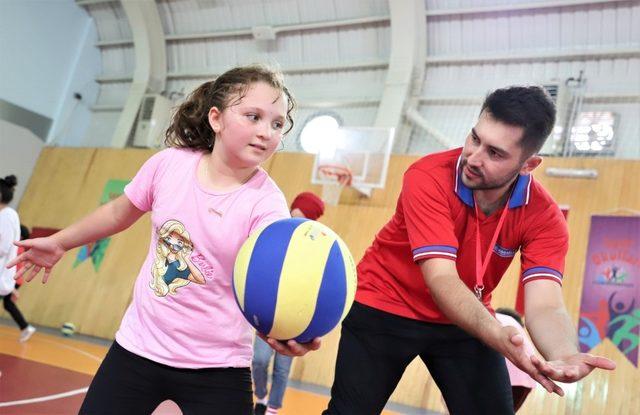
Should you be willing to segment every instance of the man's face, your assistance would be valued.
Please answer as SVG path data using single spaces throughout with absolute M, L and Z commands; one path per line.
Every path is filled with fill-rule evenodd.
M 462 154 L 460 166 L 460 173 L 464 185 L 471 189 L 480 190 L 498 189 L 508 184 L 519 174 L 526 174 L 535 167 L 529 169 L 528 163 L 529 159 L 524 158 L 524 151 L 520 144 L 524 128 L 508 125 L 494 119 L 488 111 L 483 111 L 474 127 L 466 139 Z

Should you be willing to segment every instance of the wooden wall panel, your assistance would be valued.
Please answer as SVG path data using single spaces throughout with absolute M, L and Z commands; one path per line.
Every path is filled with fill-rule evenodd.
M 130 300 L 133 282 L 148 249 L 149 233 L 149 219 L 145 216 L 128 230 L 112 238 L 99 272 L 95 272 L 89 259 L 73 269 L 73 265 L 79 248 L 67 253 L 53 271 L 49 281 L 45 286 L 39 283 L 25 284 L 21 289 L 20 307 L 29 320 L 37 324 L 56 327 L 67 321 L 73 322 L 81 333 L 112 338 L 119 325 L 123 313 Z M 110 179 L 130 180 L 144 162 L 153 152 L 148 150 L 74 149 L 50 148 L 43 152 L 19 209 L 22 222 L 29 226 L 61 228 L 67 226 L 98 207 L 105 183 Z
M 100 272 L 96 273 L 87 261 L 74 270 L 72 266 L 77 250 L 70 252 L 59 264 L 46 287 L 41 284 L 26 284 L 19 305 L 34 323 L 57 327 L 64 321 L 73 321 L 83 333 L 112 338 L 131 296 L 131 288 L 148 248 L 149 240 L 149 219 L 145 217 L 128 230 L 113 238 Z M 640 211 L 640 161 L 597 159 L 547 159 L 535 174 L 559 203 L 570 205 L 569 224 L 571 239 L 565 274 L 564 297 L 571 316 L 577 321 L 591 214 L 601 213 L 615 214 L 614 210 L 621 207 Z M 97 207 L 104 183 L 109 179 L 130 179 L 152 152 L 142 150 L 83 149 L 49 148 L 43 151 L 19 210 L 23 222 L 29 226 L 64 227 Z M 526 415 L 567 414 L 640 413 L 640 395 L 629 392 L 640 390 L 640 373 L 607 341 L 593 351 L 613 359 L 620 365 L 614 373 L 596 372 L 583 382 L 565 387 L 567 394 L 565 398 L 552 397 L 538 388 L 528 400 L 521 413 Z M 328 206 L 321 221 L 341 235 L 358 261 L 378 231 L 393 214 L 404 171 L 418 157 L 406 156 L 392 156 L 387 185 L 384 190 L 376 190 L 370 199 L 363 198 L 353 189 L 345 189 L 338 206 Z M 263 166 L 280 186 L 289 202 L 301 191 L 312 191 L 321 195 L 322 187 L 309 184 L 314 159 L 309 155 L 280 152 L 276 154 Z M 441 411 L 440 394 L 421 361 L 415 361 L 409 367 L 391 399 L 402 403 Z M 332 382 L 339 333 L 338 328 L 324 338 L 321 350 L 295 360 L 292 372 L 293 379 L 329 386 Z M 499 287 L 494 293 L 494 306 L 513 306 L 518 282 L 519 264 L 515 260 Z M 596 180 L 550 178 L 543 173 L 548 166 L 596 168 L 601 176 Z

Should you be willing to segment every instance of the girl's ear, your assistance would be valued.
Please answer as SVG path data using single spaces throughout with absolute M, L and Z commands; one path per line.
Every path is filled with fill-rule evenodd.
M 209 124 L 214 132 L 215 133 L 217 134 L 220 130 L 220 125 L 221 111 L 216 107 L 211 107 L 208 114 L 208 118 Z

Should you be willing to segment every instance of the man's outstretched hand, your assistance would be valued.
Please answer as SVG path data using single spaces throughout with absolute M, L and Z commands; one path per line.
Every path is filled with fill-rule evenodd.
M 549 378 L 559 382 L 568 383 L 575 382 L 583 378 L 597 368 L 607 370 L 614 370 L 616 366 L 615 362 L 609 359 L 602 357 L 584 353 L 578 353 L 556 360 L 547 362 L 535 355 L 531 356 L 531 361 L 539 371 Z
M 524 345 L 524 337 L 513 327 L 503 326 L 500 331 L 498 344 L 495 348 L 521 370 L 525 372 L 532 378 L 539 383 L 550 393 L 555 393 L 560 396 L 564 396 L 564 390 L 559 386 L 537 367 L 533 362 L 532 357 L 527 354 Z

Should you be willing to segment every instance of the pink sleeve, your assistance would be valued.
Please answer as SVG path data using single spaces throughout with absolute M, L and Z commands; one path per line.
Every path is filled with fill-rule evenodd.
M 278 220 L 289 218 L 291 217 L 286 200 L 283 194 L 278 191 L 274 191 L 263 198 L 255 205 L 252 216 L 250 232 L 251 233 L 257 229 L 264 227 Z
M 155 184 L 157 180 L 158 171 L 162 169 L 162 165 L 171 149 L 167 149 L 157 153 L 146 161 L 129 184 L 125 187 L 124 192 L 134 206 L 143 211 L 147 212 L 152 210 L 154 196 Z
M 536 381 L 531 378 L 528 374 L 517 367 L 510 361 L 505 358 L 507 368 L 512 386 L 522 386 L 533 389 L 536 385 Z M 498 313 L 495 314 L 497 320 L 504 326 L 512 326 L 524 337 L 524 345 L 525 351 L 529 356 L 535 353 L 535 349 L 524 329 L 516 320 L 509 316 Z

